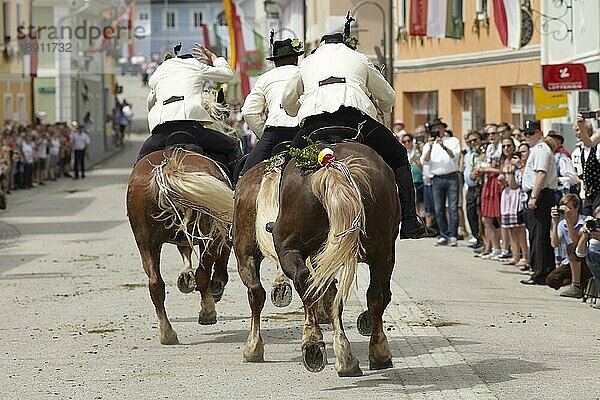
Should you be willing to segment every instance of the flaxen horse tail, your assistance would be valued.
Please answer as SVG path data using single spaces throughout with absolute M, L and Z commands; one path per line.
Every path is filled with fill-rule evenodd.
M 370 182 L 367 170 L 361 164 L 361 159 L 349 157 L 341 161 L 335 161 L 314 173 L 312 177 L 312 191 L 323 206 L 327 214 L 329 222 L 329 230 L 326 242 L 314 259 L 310 285 L 306 294 L 321 296 L 340 273 L 339 289 L 334 302 L 335 310 L 340 307 L 342 300 L 347 299 L 352 285 L 355 280 L 359 256 L 362 250 L 361 235 L 365 231 L 366 216 L 361 191 L 371 194 Z
M 154 179 L 150 180 L 149 188 L 157 200 L 161 213 L 153 217 L 166 222 L 167 228 L 176 227 L 178 233 L 184 234 L 192 248 L 195 241 L 215 240 L 224 245 L 226 240 L 229 227 L 232 223 L 234 204 L 233 191 L 228 184 L 207 172 L 199 171 L 191 171 L 185 168 L 189 164 L 184 160 L 188 157 L 205 157 L 182 149 L 175 149 L 170 157 L 165 158 L 162 163 L 154 168 L 153 173 Z M 226 181 L 226 175 L 221 171 Z
M 281 168 L 276 168 L 263 176 L 256 201 L 256 208 L 257 212 L 256 219 L 256 239 L 260 250 L 264 256 L 279 267 L 279 262 L 277 254 L 275 250 L 272 234 L 266 231 L 265 227 L 267 223 L 276 220 L 279 210 L 279 188 L 281 176 Z

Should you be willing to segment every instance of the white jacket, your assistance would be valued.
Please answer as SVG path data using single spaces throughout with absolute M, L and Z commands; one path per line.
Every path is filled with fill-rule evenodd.
M 284 65 L 270 70 L 262 74 L 255 83 L 251 91 L 246 98 L 243 106 L 241 110 L 245 121 L 258 137 L 261 137 L 265 126 L 282 127 L 293 127 L 298 125 L 298 118 L 289 116 L 283 109 L 281 105 L 283 93 L 289 80 L 297 75 L 299 67 L 294 65 Z
M 202 105 L 202 93 L 206 81 L 226 82 L 232 79 L 233 73 L 226 59 L 221 57 L 216 58 L 212 66 L 203 63 L 192 57 L 183 57 L 176 57 L 165 61 L 158 67 L 149 80 L 150 92 L 147 100 L 149 113 L 148 118 L 150 132 L 158 125 L 168 121 L 179 120 L 195 120 L 205 122 L 212 121 Z M 183 96 L 183 100 L 169 103 L 165 105 L 164 101 L 169 99 L 173 96 Z
M 343 105 L 361 110 L 373 118 L 377 119 L 377 111 L 369 95 L 378 101 L 379 108 L 385 113 L 390 113 L 395 101 L 395 93 L 393 89 L 367 56 L 359 52 L 355 51 L 340 43 L 322 43 L 313 54 L 308 56 L 301 62 L 299 72 L 288 84 L 285 90 L 282 105 L 287 113 L 300 119 L 325 112 L 335 112 Z M 319 86 L 319 82 L 331 77 L 345 79 L 345 83 L 336 83 Z M 302 94 L 305 96 L 300 104 L 299 99 Z

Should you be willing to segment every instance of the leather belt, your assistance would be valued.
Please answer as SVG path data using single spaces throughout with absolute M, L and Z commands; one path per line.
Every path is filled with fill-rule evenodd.
M 162 105 L 167 105 L 175 102 L 182 101 L 184 100 L 184 96 L 173 96 L 168 99 L 163 101 Z
M 456 170 L 455 172 L 447 173 L 449 174 L 434 175 L 434 179 L 436 177 L 446 178 L 447 177 L 451 177 L 457 175 L 458 173 Z
M 319 81 L 319 86 L 323 86 L 331 84 L 341 83 L 345 83 L 346 81 L 346 79 L 342 77 L 343 78 L 337 77 L 330 77 L 326 79 Z

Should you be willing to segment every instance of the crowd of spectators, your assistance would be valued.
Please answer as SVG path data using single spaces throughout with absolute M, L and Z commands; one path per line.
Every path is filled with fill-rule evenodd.
M 407 150 L 415 185 L 418 212 L 425 220 L 428 226 L 436 227 L 441 233 L 435 245 L 455 247 L 471 233 L 468 246 L 479 259 L 497 261 L 513 266 L 524 276 L 520 283 L 528 285 L 548 285 L 556 289 L 566 286 L 559 294 L 566 297 L 598 296 L 595 283 L 600 281 L 600 134 L 595 126 L 598 122 L 579 115 L 573 128 L 578 142 L 570 153 L 564 146 L 564 137 L 553 131 L 543 132 L 539 121 L 526 121 L 522 127 L 515 127 L 507 123 L 488 123 L 479 131 L 467 131 L 460 142 L 440 117 L 417 127 L 412 134 L 405 131 L 403 121 L 395 121 L 394 132 Z M 593 306 L 600 308 L 600 301 Z
M 41 185 L 45 185 L 50 181 L 63 177 L 84 178 L 85 172 L 82 158 L 90 142 L 89 135 L 76 122 L 68 123 L 57 123 L 52 125 L 42 124 L 25 126 L 19 125 L 7 120 L 0 134 L 0 209 L 6 209 L 8 199 L 7 195 L 16 190 L 24 190 Z M 73 154 L 78 158 L 74 175 L 71 175 Z

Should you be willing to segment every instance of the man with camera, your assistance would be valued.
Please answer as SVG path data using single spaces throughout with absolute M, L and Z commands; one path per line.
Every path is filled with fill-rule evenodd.
M 424 145 L 421 163 L 429 165 L 429 170 L 432 175 L 432 188 L 436 218 L 440 232 L 441 238 L 437 241 L 437 245 L 444 245 L 457 246 L 457 240 L 459 219 L 458 210 L 458 197 L 460 192 L 459 183 L 459 169 L 460 143 L 458 139 L 447 135 L 445 130 L 447 126 L 439 117 L 430 123 L 426 124 L 426 128 L 430 134 L 428 143 Z M 446 216 L 446 199 L 448 203 L 449 225 Z
M 551 239 L 551 243 L 554 248 L 559 247 L 562 243 L 567 251 L 567 257 L 562 262 L 563 265 L 569 264 L 571 272 L 571 285 L 561 292 L 559 296 L 566 297 L 582 298 L 581 277 L 581 259 L 575 255 L 575 247 L 579 241 L 584 224 L 585 217 L 579 214 L 580 200 L 575 194 L 566 194 L 560 200 L 560 205 L 552 208 L 551 215 L 552 220 Z
M 600 206 L 595 208 L 595 209 L 592 217 L 587 217 L 584 223 L 584 227 L 576 249 L 576 255 L 579 257 L 585 257 L 587 265 L 591 272 L 597 288 L 599 287 L 600 283 Z M 600 308 L 600 301 L 593 305 L 596 308 Z
M 583 180 L 585 188 L 585 200 L 584 211 L 586 215 L 590 215 L 595 208 L 600 205 L 600 132 L 593 133 L 593 126 L 585 120 L 590 119 L 598 118 L 598 111 L 595 112 L 581 113 L 577 116 L 576 128 L 579 132 L 583 146 L 580 156 L 581 164 L 583 171 Z
M 530 153 L 523 172 L 522 187 L 528 197 L 527 226 L 529 231 L 530 253 L 531 266 L 534 273 L 529 279 L 522 279 L 521 283 L 529 285 L 544 285 L 548 274 L 554 269 L 554 252 L 550 241 L 551 209 L 554 204 L 554 193 L 557 188 L 556 168 L 552 150 L 543 140 L 543 135 L 539 121 L 526 120 L 523 127 L 523 132 L 530 147 Z

